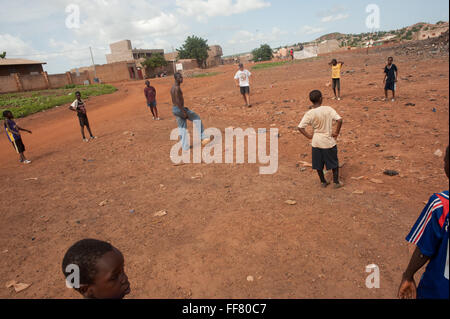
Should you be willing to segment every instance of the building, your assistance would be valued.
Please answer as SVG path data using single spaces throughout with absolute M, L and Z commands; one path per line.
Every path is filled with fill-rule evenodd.
M 208 56 L 206 63 L 206 67 L 209 68 L 218 66 L 223 64 L 222 60 L 223 52 L 221 46 L 217 45 L 214 45 L 209 47 Z
M 436 25 L 438 26 L 429 26 L 419 31 L 413 36 L 413 40 L 424 40 L 438 37 L 445 33 L 445 32 L 449 30 L 449 25 L 447 24 L 443 24 L 442 26 Z
M 22 75 L 34 75 L 44 73 L 42 64 L 46 64 L 46 62 L 42 62 L 23 59 L 10 59 L 4 58 L 6 59 L 0 59 L 0 76 L 7 76 L 11 75 L 15 73 Z
M 112 63 L 121 62 L 139 62 L 151 57 L 154 54 L 164 54 L 164 49 L 133 49 L 130 40 L 124 40 L 114 43 L 110 44 L 110 48 L 111 52 L 110 54 L 106 54 L 106 59 L 108 64 Z

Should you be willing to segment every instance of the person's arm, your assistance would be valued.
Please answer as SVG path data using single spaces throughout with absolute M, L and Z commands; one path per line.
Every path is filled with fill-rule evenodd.
M 414 276 L 418 270 L 422 268 L 430 259 L 430 257 L 426 256 L 422 253 L 418 247 L 417 247 L 414 252 L 412 256 L 409 264 L 406 270 L 403 274 L 401 283 L 399 289 L 398 294 L 398 298 L 403 299 L 416 299 L 417 295 L 417 287 L 414 278 Z
M 32 131 L 28 130 L 24 128 L 22 128 L 17 125 L 16 126 L 19 131 L 24 131 L 30 133 L 28 134 L 32 134 Z
M 301 133 L 307 138 L 311 140 L 313 139 L 313 135 L 308 133 L 305 128 L 301 128 L 299 127 L 298 129 L 300 132 Z
M 343 123 L 343 119 L 342 118 L 338 120 L 337 121 L 337 125 L 335 133 L 331 136 L 336 139 L 340 134 L 341 128 Z
M 384 76 L 383 83 L 387 82 L 386 81 L 387 76 L 386 67 L 384 71 Z
M 76 112 L 77 110 L 77 103 L 76 101 L 74 102 L 69 106 L 69 110 Z
M 395 67 L 395 82 L 398 82 L 398 69 L 399 68 Z

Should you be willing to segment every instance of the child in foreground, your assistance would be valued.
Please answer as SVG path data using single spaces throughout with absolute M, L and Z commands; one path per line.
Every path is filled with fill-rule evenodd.
M 13 119 L 15 119 L 11 111 L 5 110 L 3 113 L 3 117 L 5 118 L 4 123 L 4 128 L 6 132 L 7 136 L 9 140 L 12 144 L 14 148 L 19 155 L 21 163 L 25 164 L 29 164 L 32 162 L 26 158 L 24 154 L 25 148 L 21 136 L 20 131 L 24 131 L 32 134 L 30 130 L 25 129 L 18 126 Z
M 317 170 L 322 185 L 325 189 L 330 183 L 325 178 L 323 171 L 325 164 L 327 169 L 333 171 L 333 179 L 336 189 L 343 186 L 339 180 L 339 166 L 337 145 L 335 139 L 339 136 L 343 120 L 335 110 L 328 106 L 322 106 L 323 99 L 321 91 L 315 90 L 310 93 L 310 99 L 313 104 L 312 109 L 306 113 L 298 127 L 300 132 L 306 137 L 312 141 L 312 165 L 314 170 Z M 313 136 L 305 130 L 310 125 L 314 128 Z M 336 131 L 333 134 L 333 121 L 337 121 Z
M 103 241 L 92 239 L 85 239 L 76 243 L 68 249 L 63 259 L 62 266 L 62 270 L 66 279 L 66 284 L 70 286 L 81 294 L 84 298 L 91 299 L 121 299 L 130 293 L 130 284 L 124 270 L 124 258 L 121 252 L 110 244 Z M 74 286 L 69 277 L 74 274 L 73 269 L 75 265 L 79 270 L 79 287 Z

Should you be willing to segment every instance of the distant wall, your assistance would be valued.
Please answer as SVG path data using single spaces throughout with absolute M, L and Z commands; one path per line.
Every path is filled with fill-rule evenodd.
M 0 93 L 9 93 L 16 92 L 17 90 L 17 84 L 15 79 L 14 76 L 10 75 L 8 76 L 0 76 Z
M 137 78 L 137 71 L 135 63 L 119 62 L 115 63 L 100 65 L 95 68 L 97 78 L 99 78 L 102 83 L 109 82 L 115 82 L 133 79 Z M 89 71 L 90 78 L 94 79 L 94 71 Z M 133 71 L 129 72 L 131 68 Z
M 63 87 L 68 84 L 69 84 L 69 81 L 67 76 L 64 72 L 64 74 L 58 74 L 50 75 L 48 76 L 50 87 L 51 88 L 58 88 Z
M 23 90 L 27 91 L 30 90 L 41 90 L 48 89 L 48 86 L 44 77 L 41 73 L 37 75 L 24 75 L 20 76 L 20 79 L 22 84 Z
M 84 83 L 87 79 L 91 84 L 93 82 L 93 78 L 92 80 L 90 80 L 88 71 L 83 71 L 85 72 L 79 72 L 79 75 L 76 74 L 78 73 L 71 73 L 72 83 L 76 85 L 84 85 Z

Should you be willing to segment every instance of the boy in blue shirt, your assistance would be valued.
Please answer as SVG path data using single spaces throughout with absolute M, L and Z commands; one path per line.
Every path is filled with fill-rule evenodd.
M 449 192 L 448 190 L 441 193 L 432 195 L 429 201 L 410 233 L 406 238 L 407 241 L 418 246 L 412 256 L 408 267 L 403 275 L 402 282 L 399 289 L 398 297 L 402 299 L 449 299 L 449 236 L 448 232 L 449 222 Z M 429 261 L 429 263 L 423 275 L 417 288 L 414 279 L 414 274 Z M 449 157 L 449 147 L 447 147 L 445 158 L 445 171 L 448 178 L 450 178 Z
M 15 119 L 11 111 L 5 110 L 3 113 L 3 117 L 5 118 L 4 123 L 4 128 L 6 132 L 7 136 L 9 140 L 20 157 L 20 162 L 25 164 L 29 164 L 32 162 L 26 158 L 24 154 L 25 148 L 21 136 L 20 131 L 24 131 L 32 134 L 30 130 L 25 129 L 18 126 L 13 119 Z

